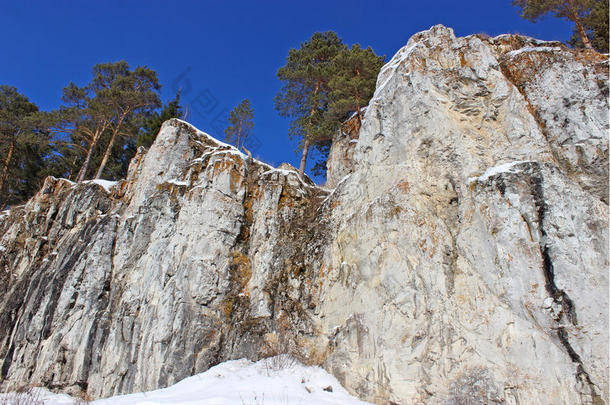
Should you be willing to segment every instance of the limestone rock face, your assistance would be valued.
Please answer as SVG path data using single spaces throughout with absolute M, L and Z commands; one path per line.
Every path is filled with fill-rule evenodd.
M 333 229 L 337 230 L 325 257 L 322 329 L 333 336 L 333 350 L 324 364 L 348 386 L 364 397 L 381 402 L 386 398 L 398 403 L 461 403 L 473 381 L 480 381 L 480 403 L 603 403 L 608 397 L 608 123 L 607 58 L 602 55 L 570 50 L 561 45 L 516 36 L 456 38 L 451 30 L 438 25 L 413 37 L 380 72 L 374 97 L 368 107 L 354 154 L 354 172 L 333 191 Z
M 127 179 L 107 191 L 95 183 L 75 185 L 67 181 L 49 178 L 40 192 L 23 207 L 16 208 L 2 218 L 3 297 L 0 306 L 2 377 L 12 383 L 36 382 L 69 392 L 84 390 L 95 397 L 164 387 L 227 359 L 245 357 L 256 358 L 278 352 L 275 321 L 280 318 L 292 329 L 287 315 L 274 309 L 274 301 L 280 301 L 283 281 L 275 270 L 302 263 L 303 248 L 277 242 L 305 230 L 306 212 L 324 193 L 302 182 L 295 171 L 279 170 L 249 159 L 230 146 L 222 144 L 177 119 L 165 123 L 153 147 L 144 155 L 138 154 L 132 162 Z M 302 339 L 311 333 L 305 320 L 301 324 Z M 296 290 L 292 299 L 303 301 Z
M 287 351 L 306 363 L 323 365 L 352 393 L 375 403 L 420 404 L 499 403 L 512 404 L 604 404 L 608 397 L 608 62 L 605 56 L 519 36 L 456 38 L 449 28 L 437 26 L 415 35 L 380 72 L 375 93 L 358 132 L 337 140 L 328 163 L 330 192 L 301 179 L 291 167 L 275 169 L 250 158 L 179 120 L 167 121 L 149 152 L 138 151 L 126 178 L 108 190 L 96 183 L 77 184 L 51 177 L 31 201 L 0 216 L 0 373 L 7 386 L 38 382 L 63 392 L 85 391 L 95 397 L 160 388 L 228 359 L 262 357 Z

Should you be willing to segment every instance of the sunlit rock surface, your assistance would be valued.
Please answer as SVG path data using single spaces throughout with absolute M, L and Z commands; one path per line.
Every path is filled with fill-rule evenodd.
M 250 158 L 176 119 L 166 122 L 152 148 L 135 156 L 126 179 L 108 190 L 94 183 L 76 185 L 50 177 L 33 200 L 0 217 L 0 263 L 4 280 L 0 285 L 0 358 L 5 384 L 40 383 L 57 390 L 101 397 L 165 387 L 226 360 L 247 357 L 253 359 L 288 351 L 307 364 L 323 365 L 355 396 L 381 404 L 460 404 L 467 398 L 475 403 L 538 404 L 603 404 L 608 396 L 608 56 L 518 36 L 456 38 L 450 29 L 437 26 L 415 35 L 382 70 L 359 132 L 336 144 L 329 163 L 331 191 L 317 187 L 291 169 L 275 169 Z

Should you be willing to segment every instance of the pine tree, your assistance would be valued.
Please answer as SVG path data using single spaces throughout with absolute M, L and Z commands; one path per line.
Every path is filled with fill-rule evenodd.
M 366 106 L 373 95 L 375 88 L 377 76 L 384 62 L 385 57 L 377 56 L 371 48 L 362 49 L 359 44 L 353 44 L 351 49 L 340 52 L 333 60 L 334 72 L 329 84 L 330 91 L 329 96 L 329 112 L 336 121 L 341 121 L 347 118 L 352 113 L 356 113 L 360 122 L 362 118 L 362 108 Z
M 130 72 L 128 62 L 123 61 L 115 63 L 99 64 L 94 67 L 94 79 L 92 83 L 97 94 L 110 105 L 114 117 L 109 128 L 112 133 L 95 177 L 97 179 L 101 177 L 111 153 L 115 142 L 118 136 L 123 136 L 127 138 L 135 138 L 137 134 L 137 128 L 139 121 L 139 115 L 145 115 L 161 105 L 159 97 L 160 86 L 155 72 L 148 68 L 139 66 Z M 128 121 L 133 121 L 130 126 Z
M 68 133 L 73 140 L 71 146 L 82 151 L 84 159 L 76 179 L 79 183 L 87 175 L 90 163 L 95 162 L 98 168 L 94 177 L 100 178 L 111 156 L 118 139 L 135 139 L 144 117 L 148 117 L 160 104 L 158 92 L 160 88 L 156 73 L 152 70 L 145 67 L 137 67 L 132 71 L 124 60 L 119 62 L 99 64 L 93 67 L 93 78 L 90 84 L 80 88 L 72 83 L 64 89 L 63 100 L 65 104 L 61 110 L 64 123 L 64 131 Z
M 0 209 L 6 205 L 22 202 L 36 192 L 44 177 L 46 158 L 51 152 L 51 138 L 47 126 L 45 114 L 38 111 L 38 107 L 21 94 L 13 87 L 1 85 L 0 90 Z
M 590 49 L 594 49 L 588 37 L 583 22 L 583 18 L 591 12 L 592 0 L 513 0 L 512 4 L 521 8 L 521 16 L 526 19 L 533 21 L 537 21 L 548 13 L 552 13 L 556 17 L 566 19 L 573 22 L 584 47 Z
M 330 31 L 323 33 L 316 33 L 298 49 L 291 49 L 284 67 L 280 68 L 277 73 L 278 78 L 285 84 L 275 98 L 276 108 L 280 115 L 292 118 L 289 134 L 291 138 L 300 136 L 302 155 L 298 173 L 304 174 L 308 153 L 311 146 L 320 145 L 329 140 L 332 135 L 335 124 L 327 114 L 328 102 L 329 83 L 332 76 L 334 67 L 332 61 L 338 53 L 346 49 L 345 45 L 335 32 Z
M 582 19 L 582 24 L 586 32 L 587 36 L 590 40 L 594 48 L 600 52 L 604 53 L 608 53 L 609 49 L 609 9 L 607 0 L 590 0 L 591 4 L 590 11 Z M 575 29 L 569 42 L 572 46 L 579 47 L 583 47 L 583 44 L 576 29 Z
M 246 140 L 251 133 L 254 126 L 253 120 L 253 112 L 251 108 L 250 101 L 246 98 L 237 105 L 230 113 L 228 120 L 230 124 L 225 130 L 225 140 L 230 143 L 234 144 L 238 149 L 244 146 Z

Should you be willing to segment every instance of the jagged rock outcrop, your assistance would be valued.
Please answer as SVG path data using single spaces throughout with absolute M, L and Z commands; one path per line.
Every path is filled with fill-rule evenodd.
M 326 363 L 349 387 L 374 400 L 388 398 L 400 403 L 442 403 L 456 398 L 472 375 L 484 377 L 490 397 L 481 403 L 600 403 L 608 397 L 608 227 L 608 129 L 607 56 L 570 50 L 561 45 L 515 36 L 454 38 L 452 30 L 438 26 L 414 36 L 381 71 L 373 100 L 369 104 L 354 155 L 355 170 L 333 193 L 335 236 L 325 261 L 327 269 L 322 312 L 329 314 L 322 320 L 327 331 L 337 328 L 338 343 Z
M 324 365 L 351 392 L 376 403 L 416 404 L 491 403 L 522 404 L 604 404 L 608 397 L 608 56 L 517 36 L 456 38 L 450 29 L 438 26 L 415 35 L 381 71 L 374 94 L 351 152 L 336 147 L 336 188 L 330 192 L 301 180 L 293 169 L 274 169 L 247 157 L 176 119 L 165 123 L 152 149 L 133 158 L 128 178 L 107 191 L 96 183 L 76 184 L 51 178 L 31 201 L 0 218 L 3 297 L 0 301 L 0 372 L 6 383 L 37 382 L 64 391 L 86 390 L 90 395 L 101 396 L 162 387 L 228 359 L 291 352 L 307 363 Z
M 75 185 L 65 180 L 47 179 L 42 190 L 26 205 L 12 210 L 1 224 L 3 276 L 8 278 L 0 308 L 2 376 L 12 383 L 36 382 L 67 391 L 84 390 L 95 397 L 164 387 L 229 358 L 256 358 L 280 351 L 274 331 L 289 327 L 301 333 L 301 340 L 313 334 L 307 320 L 299 318 L 298 306 L 310 300 L 300 296 L 296 279 L 290 278 L 292 297 L 283 297 L 284 272 L 302 272 L 305 236 L 300 234 L 311 226 L 317 200 L 326 194 L 300 180 L 296 171 L 275 169 L 246 157 L 233 148 L 216 141 L 183 122 L 174 120 L 165 123 L 153 147 L 144 155 L 138 154 L 131 164 L 128 178 L 107 191 L 96 183 Z M 301 320 L 291 325 L 290 318 Z M 283 307 L 273 307 L 281 300 Z

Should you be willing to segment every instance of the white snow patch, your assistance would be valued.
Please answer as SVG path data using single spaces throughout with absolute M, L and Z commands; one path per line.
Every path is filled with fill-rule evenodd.
M 270 169 L 266 171 L 261 174 L 261 177 L 271 173 L 278 173 L 283 175 L 287 177 L 291 174 L 296 176 L 297 177 L 302 181 L 299 176 L 298 172 L 297 172 L 290 170 L 274 168 L 270 168 Z
M 187 186 L 188 184 L 188 182 L 186 181 L 181 181 L 177 179 L 171 179 L 167 181 L 167 183 L 172 184 L 179 186 Z
M 266 164 L 268 170 L 262 173 L 261 177 L 267 176 L 265 175 L 273 173 L 278 173 L 286 177 L 292 175 L 299 181 L 302 186 L 309 188 L 317 188 L 323 191 L 328 191 L 322 187 L 315 185 L 311 185 L 305 182 L 300 176 L 298 172 L 291 170 L 284 169 L 274 168 Z
M 330 191 L 329 196 L 328 194 L 324 200 L 323 199 L 322 205 L 326 203 L 333 195 L 338 188 L 339 190 L 339 186 L 349 178 L 352 174 L 352 173 L 345 175 L 336 185 L 332 190 L 328 190 L 327 188 L 327 191 Z
M 517 34 L 502 34 L 491 38 L 494 40 L 506 39 L 509 40 L 513 37 L 515 37 L 515 36 L 524 38 L 531 42 L 535 44 L 541 45 L 546 44 L 555 44 L 559 42 L 557 41 L 550 41 L 542 40 L 527 36 L 525 36 Z
M 532 161 L 515 161 L 511 162 L 492 167 L 488 168 L 483 174 L 477 177 L 472 177 L 468 179 L 467 183 L 471 184 L 475 182 L 483 182 L 491 177 L 500 173 L 514 173 L 516 172 L 512 169 L 516 166 L 523 163 L 528 163 Z
M 563 50 L 559 47 L 550 47 L 544 46 L 542 47 L 526 47 L 513 51 L 507 53 L 507 56 L 512 58 L 513 57 L 517 56 L 523 53 L 536 52 L 552 52 L 559 51 Z
M 106 192 L 110 193 L 110 189 L 118 183 L 115 181 L 111 181 L 100 179 L 95 179 L 93 180 L 89 180 L 81 182 L 84 184 L 96 184 L 104 188 Z
M 245 359 L 230 361 L 218 365 L 205 372 L 185 379 L 172 386 L 154 391 L 118 396 L 89 402 L 93 405 L 160 405 L 164 404 L 197 405 L 230 405 L 253 404 L 276 405 L 299 404 L 334 405 L 371 405 L 350 395 L 335 378 L 319 367 L 309 367 L 293 361 L 285 361 L 286 357 L 277 357 L 272 359 L 266 359 L 253 363 Z M 45 405 L 61 405 L 74 404 L 76 400 L 64 395 L 55 394 L 43 389 L 37 389 Z M 15 394 L 1 394 L 0 401 L 7 395 Z

